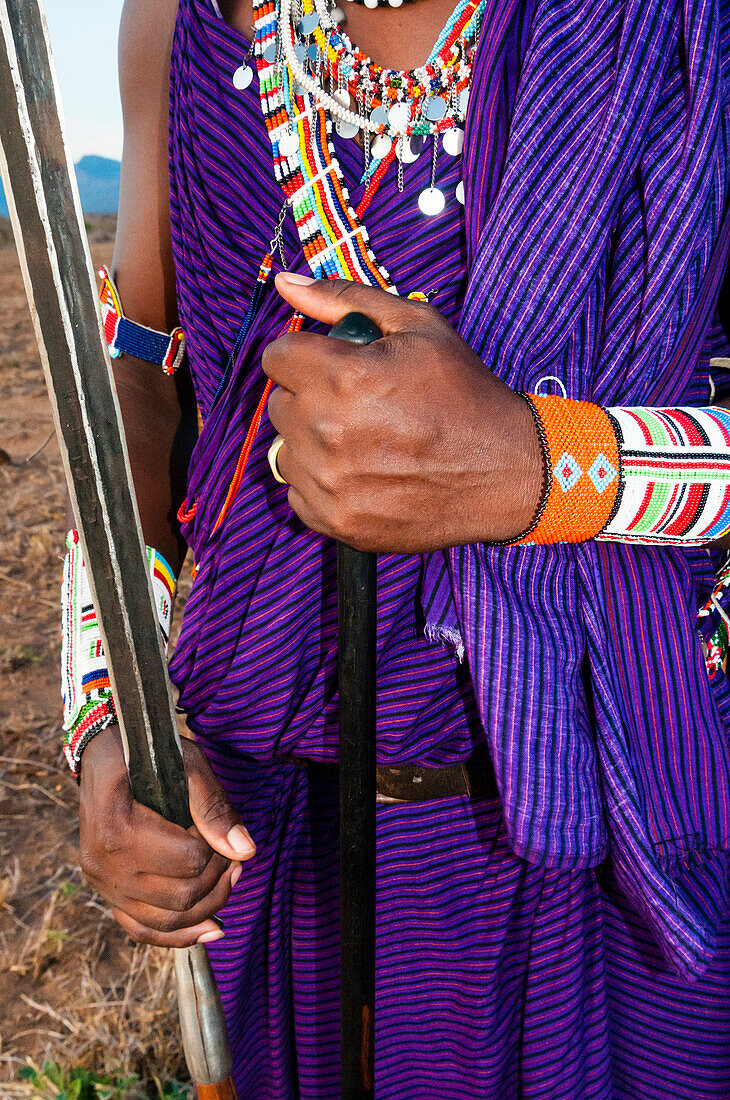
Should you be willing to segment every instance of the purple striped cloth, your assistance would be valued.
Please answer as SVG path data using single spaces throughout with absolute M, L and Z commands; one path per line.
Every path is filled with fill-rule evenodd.
M 708 685 L 693 617 L 713 580 L 706 553 L 605 545 L 550 550 L 465 548 L 430 560 L 385 556 L 379 562 L 378 667 L 379 759 L 436 765 L 466 758 L 486 734 L 498 772 L 502 802 L 454 800 L 379 808 L 376 1077 L 378 1100 L 511 1100 L 730 1095 L 730 937 L 725 916 L 726 727 L 730 698 L 722 676 Z M 259 1100 L 334 1100 L 338 1095 L 338 854 L 336 786 L 276 760 L 293 751 L 317 760 L 337 756 L 335 549 L 298 523 L 265 461 L 274 430 L 265 420 L 236 500 L 222 529 L 212 530 L 264 381 L 259 358 L 288 315 L 270 291 L 216 400 L 281 205 L 255 82 L 242 94 L 231 83 L 249 45 L 205 0 L 179 0 L 171 80 L 171 199 L 179 305 L 205 425 L 190 468 L 189 496 L 199 507 L 186 532 L 199 565 L 171 670 L 190 723 L 259 846 L 223 913 L 227 937 L 211 948 L 231 1031 L 239 1094 Z M 424 222 L 415 199 L 430 177 L 430 156 L 406 167 L 403 195 L 389 174 L 366 217 L 376 252 L 403 291 L 422 290 L 503 378 L 529 389 L 546 373 L 561 376 L 570 395 L 620 403 L 708 403 L 707 358 L 722 333 L 710 320 L 723 253 L 724 134 L 718 12 L 649 4 L 494 2 L 479 49 L 463 163 L 440 156 L 437 182 L 448 198 L 444 216 Z M 360 198 L 361 151 L 333 137 L 354 202 Z M 468 662 L 428 637 L 425 622 L 464 641 Z M 305 270 L 293 226 L 287 219 L 284 242 L 291 269 Z M 467 218 L 453 195 L 463 170 L 467 180 Z
M 488 106 L 468 118 L 466 186 L 470 276 L 459 331 L 489 367 L 515 389 L 534 392 L 544 375 L 560 378 L 569 397 L 611 405 L 699 404 L 709 397 L 709 379 L 697 374 L 728 256 L 726 86 L 730 24 L 712 4 L 688 0 L 676 6 L 638 0 L 538 5 L 525 47 L 503 66 L 485 63 L 487 53 L 505 48 L 489 35 L 471 99 Z M 430 632 L 463 642 L 495 766 L 513 850 L 532 862 L 558 867 L 594 867 L 610 850 L 618 880 L 652 924 L 671 964 L 688 975 L 700 971 L 712 955 L 718 898 L 708 903 L 699 881 L 718 877 L 729 835 L 729 763 L 726 730 L 708 683 L 696 630 L 692 572 L 686 551 L 586 544 L 573 547 L 459 548 L 433 558 L 425 590 Z M 518 0 L 494 0 L 494 19 L 508 19 Z

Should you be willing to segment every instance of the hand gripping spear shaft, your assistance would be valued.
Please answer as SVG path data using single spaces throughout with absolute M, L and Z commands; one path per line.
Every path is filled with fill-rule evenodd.
M 94 277 L 77 193 L 58 108 L 57 91 L 41 0 L 0 0 L 0 173 L 4 183 L 74 513 L 80 533 L 117 704 L 131 786 L 136 799 L 186 829 L 192 824 L 169 681 L 156 618 L 117 398 L 97 309 Z M 174 952 L 186 1059 L 201 1100 L 236 1100 L 231 1078 L 231 1061 L 222 1008 L 204 946 Z

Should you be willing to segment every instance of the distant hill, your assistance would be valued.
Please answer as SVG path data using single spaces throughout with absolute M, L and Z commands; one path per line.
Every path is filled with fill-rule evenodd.
M 75 165 L 83 210 L 87 213 L 116 213 L 118 206 L 121 164 L 117 161 L 97 156 L 85 156 Z M 7 216 L 8 211 L 1 184 L 0 187 L 0 216 Z

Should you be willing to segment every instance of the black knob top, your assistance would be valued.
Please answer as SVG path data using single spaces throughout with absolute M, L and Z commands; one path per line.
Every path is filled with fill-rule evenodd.
M 360 312 L 353 312 L 348 314 L 332 327 L 328 336 L 360 345 L 366 345 L 382 337 L 382 333 L 374 322 Z

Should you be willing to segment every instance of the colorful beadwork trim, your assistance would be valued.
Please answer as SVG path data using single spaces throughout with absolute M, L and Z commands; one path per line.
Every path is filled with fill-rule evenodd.
M 704 657 L 709 679 L 714 680 L 718 674 L 727 674 L 728 654 L 730 647 L 730 619 L 727 606 L 730 589 L 730 552 L 728 552 L 722 565 L 717 573 L 716 582 L 710 597 L 698 612 L 698 622 Z
M 616 435 L 609 417 L 598 405 L 552 396 L 523 395 L 529 403 L 535 417 L 542 443 L 546 475 L 546 485 L 540 509 L 530 529 L 511 544 L 549 544 L 559 542 L 581 542 L 595 537 L 607 523 L 614 507 L 619 484 L 620 463 Z
M 600 537 L 607 540 L 662 544 L 701 545 L 720 537 L 730 529 L 730 412 L 721 407 L 704 408 L 608 408 L 618 438 L 622 475 L 615 511 Z
M 172 375 L 178 370 L 184 359 L 186 347 L 183 331 L 178 327 L 169 334 L 159 332 L 132 321 L 125 316 L 117 289 L 107 269 L 102 267 L 99 272 L 101 280 L 100 297 L 102 320 L 111 358 L 126 354 L 162 367 L 165 374 Z
M 64 751 L 72 773 L 78 777 L 83 750 L 93 736 L 117 721 L 109 674 L 100 631 L 77 531 L 68 533 L 62 585 L 62 688 L 65 738 Z M 155 600 L 155 608 L 165 644 L 167 646 L 175 592 L 175 577 L 164 557 L 152 548 L 147 547 L 147 559 Z

